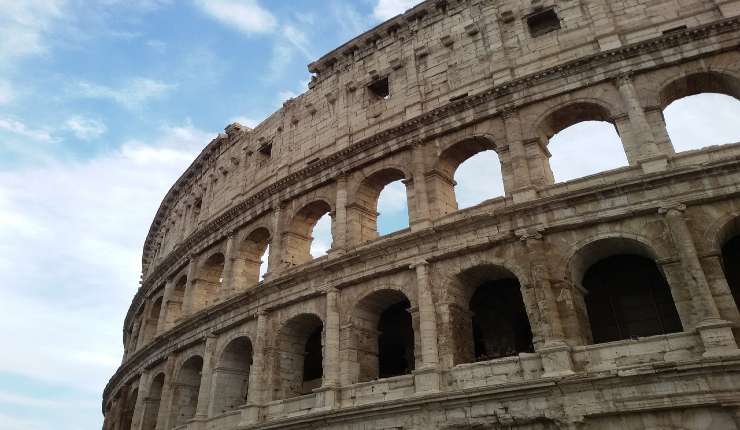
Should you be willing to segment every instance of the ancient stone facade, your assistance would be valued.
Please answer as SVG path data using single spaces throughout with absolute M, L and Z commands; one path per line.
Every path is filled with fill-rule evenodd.
M 314 78 L 307 93 L 291 101 L 254 130 L 233 123 L 207 147 L 166 196 L 151 227 L 144 250 L 143 281 L 124 323 L 124 361 L 103 392 L 104 430 L 237 429 L 581 429 L 740 429 L 740 370 L 738 292 L 740 288 L 740 143 L 675 153 L 661 111 L 673 101 L 706 91 L 740 97 L 740 0 L 429 0 L 342 46 L 309 66 Z M 549 162 L 549 138 L 572 124 L 589 120 L 609 121 L 617 128 L 630 166 L 569 182 L 555 184 Z M 495 150 L 500 158 L 506 195 L 461 211 L 456 204 L 454 174 L 460 163 L 484 150 Z M 403 179 L 408 195 L 410 227 L 393 235 L 378 237 L 377 197 L 385 185 Z M 333 245 L 327 256 L 312 260 L 309 250 L 314 223 L 327 212 L 332 216 Z M 269 273 L 260 281 L 260 259 L 269 244 Z

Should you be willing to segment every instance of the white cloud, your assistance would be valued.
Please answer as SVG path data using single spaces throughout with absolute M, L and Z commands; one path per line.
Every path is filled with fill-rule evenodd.
M 76 116 L 69 118 L 66 122 L 66 126 L 78 139 L 85 140 L 93 140 L 98 138 L 107 132 L 107 127 L 103 122 L 95 119 L 81 116 Z
M 44 38 L 49 32 L 56 21 L 64 17 L 65 0 L 0 0 L 0 45 L 0 63 L 45 52 L 47 48 Z
M 455 191 L 459 210 L 477 205 L 489 199 L 504 195 L 504 189 L 500 162 L 496 152 L 492 150 L 488 150 L 480 153 L 461 164 L 455 173 L 454 178 L 457 184 Z
M 134 78 L 125 83 L 123 86 L 117 88 L 86 82 L 79 82 L 73 92 L 80 97 L 109 100 L 118 104 L 128 109 L 135 109 L 140 108 L 149 101 L 162 98 L 177 87 L 175 85 L 156 80 L 144 78 Z
M 52 384 L 59 384 L 97 396 L 121 360 L 121 327 L 125 313 L 138 285 L 141 253 L 145 234 L 161 200 L 171 185 L 213 135 L 187 125 L 176 127 L 166 127 L 148 143 L 135 140 L 126 142 L 121 149 L 88 161 L 66 162 L 57 161 L 0 173 L 0 272 L 6 276 L 0 287 L 0 304 L 0 341 L 14 354 L 0 354 L 0 371 Z M 0 401 L 23 402 L 22 398 L 11 398 L 0 396 Z
M 277 19 L 267 10 L 262 7 L 257 0 L 195 0 L 195 4 L 208 15 L 224 24 L 234 28 L 246 34 L 263 33 L 269 33 L 275 30 L 277 26 Z
M 713 145 L 740 142 L 740 102 L 732 97 L 719 94 L 701 94 L 679 100 L 668 106 L 664 113 L 669 134 L 675 150 L 679 152 Z
M 379 20 L 386 20 L 405 12 L 405 11 L 422 2 L 422 0 L 378 0 L 373 12 L 374 17 Z
M 55 139 L 49 130 L 40 128 L 33 128 L 20 121 L 13 119 L 0 117 L 0 131 L 5 131 L 17 136 L 37 141 L 46 142 L 53 142 Z

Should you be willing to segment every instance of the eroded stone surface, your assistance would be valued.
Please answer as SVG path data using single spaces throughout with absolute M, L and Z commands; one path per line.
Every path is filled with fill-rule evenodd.
M 661 111 L 675 100 L 701 92 L 719 92 L 740 98 L 740 54 L 738 50 L 740 1 L 604 0 L 534 1 L 430 0 L 344 45 L 309 66 L 315 77 L 308 92 L 289 102 L 254 130 L 233 123 L 211 143 L 166 196 L 147 238 L 143 261 L 144 281 L 130 308 L 124 327 L 125 357 L 103 394 L 104 430 L 159 429 L 315 428 L 345 430 L 424 429 L 740 429 L 737 281 L 728 269 L 740 227 L 740 145 L 730 144 L 676 155 L 666 130 Z M 610 121 L 619 132 L 630 167 L 556 185 L 549 164 L 548 139 L 568 126 L 586 120 Z M 453 177 L 462 162 L 484 150 L 496 150 L 501 161 L 506 196 L 458 211 Z M 411 228 L 389 236 L 377 237 L 377 199 L 384 186 L 399 179 L 406 185 Z M 312 261 L 309 251 L 313 226 L 325 213 L 331 213 L 333 241 L 329 255 Z M 259 278 L 259 261 L 269 244 L 269 271 L 262 283 Z

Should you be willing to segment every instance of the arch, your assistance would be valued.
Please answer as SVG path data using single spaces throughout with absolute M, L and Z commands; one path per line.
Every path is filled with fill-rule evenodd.
M 175 383 L 173 389 L 173 397 L 170 422 L 172 427 L 177 427 L 185 424 L 194 417 L 197 411 L 198 402 L 198 398 L 201 382 L 201 375 L 203 368 L 203 358 L 198 355 L 194 355 L 183 362 L 176 374 Z
M 729 222 L 722 228 L 719 242 L 721 251 L 722 265 L 726 280 L 735 303 L 736 307 L 740 307 L 740 215 Z
M 163 301 L 163 297 L 159 296 L 154 302 L 149 312 L 145 321 L 145 342 L 147 343 L 153 340 L 156 336 L 158 332 L 158 327 L 159 319 L 161 312 Z
M 382 191 L 391 183 L 411 178 L 403 169 L 396 167 L 385 167 L 364 177 L 352 195 L 352 201 L 347 209 L 349 237 L 352 243 L 359 244 L 374 240 L 379 237 L 378 226 L 378 200 Z M 406 185 L 406 205 L 408 209 L 412 207 L 408 185 Z
M 354 374 L 352 382 L 361 382 L 408 374 L 416 368 L 416 345 L 413 320 L 410 312 L 411 302 L 405 293 L 396 289 L 379 289 L 368 294 L 355 304 L 350 318 L 351 322 L 352 339 L 350 347 L 350 356 L 354 357 Z
M 585 294 L 584 299 L 593 343 L 600 343 L 628 339 L 639 336 L 649 336 L 683 331 L 683 327 L 669 286 L 664 274 L 656 263 L 656 253 L 644 243 L 631 238 L 614 237 L 592 241 L 575 253 L 570 264 L 571 276 Z
M 546 181 L 550 183 L 570 180 L 629 165 L 621 139 L 621 135 L 614 120 L 611 108 L 603 103 L 592 100 L 579 100 L 555 108 L 546 113 L 538 124 L 537 130 L 540 135 L 540 140 L 547 143 L 550 159 L 545 172 Z
M 498 159 L 497 148 L 490 136 L 476 135 L 459 141 L 446 148 L 440 155 L 431 174 L 426 179 L 429 186 L 430 204 L 434 217 L 440 217 L 458 210 L 460 203 L 459 197 L 456 193 L 457 182 L 456 177 L 458 170 L 463 164 L 482 153 L 489 151 L 495 153 Z M 491 167 L 500 171 L 501 166 L 498 160 L 499 165 Z M 494 185 L 486 183 L 486 187 L 490 188 Z M 499 179 L 503 188 L 503 178 Z
M 130 430 L 131 428 L 137 401 L 138 401 L 138 388 L 132 386 L 126 396 L 125 401 L 125 405 L 122 416 L 122 420 L 120 424 L 120 430 Z
M 260 273 L 264 258 L 271 240 L 272 235 L 268 229 L 264 227 L 258 227 L 250 232 L 239 244 L 237 257 L 234 262 L 233 271 L 233 286 L 235 290 L 240 291 L 244 290 L 260 282 Z
M 712 71 L 701 71 L 699 72 L 689 73 L 685 75 L 671 80 L 663 85 L 659 92 L 659 101 L 662 109 L 664 110 L 672 103 L 683 98 L 704 93 L 714 93 L 726 95 L 740 100 L 740 78 L 726 72 Z
M 166 307 L 165 312 L 165 318 L 163 331 L 168 329 L 175 325 L 175 323 L 183 317 L 183 304 L 186 292 L 188 280 L 186 275 L 181 275 L 174 283 L 174 287 L 172 293 L 164 305 Z
M 459 272 L 453 279 L 458 294 L 454 295 L 451 315 L 453 331 L 453 364 L 457 364 L 488 360 L 517 355 L 521 353 L 534 351 L 532 331 L 521 285 L 516 275 L 510 270 L 500 265 L 489 263 L 478 263 Z
M 277 334 L 275 343 L 274 380 L 273 388 L 274 392 L 273 400 L 285 399 L 308 394 L 322 385 L 323 373 L 323 360 L 322 343 L 323 323 L 321 318 L 314 314 L 305 313 L 296 316 L 285 322 Z
M 216 395 L 212 400 L 212 410 L 216 415 L 237 409 L 241 405 L 246 404 L 248 391 L 250 369 L 253 359 L 253 348 L 251 340 L 246 336 L 240 336 L 230 341 L 219 356 L 213 375 Z
M 155 430 L 161 404 L 161 400 L 165 378 L 165 373 L 158 373 L 152 380 L 149 387 L 148 395 L 144 402 L 144 411 L 142 421 L 142 430 Z
M 225 265 L 225 257 L 223 253 L 219 252 L 214 252 L 206 259 L 202 263 L 199 268 L 191 290 L 190 295 L 192 314 L 210 306 L 217 301 L 219 292 L 223 282 L 223 273 Z
M 319 220 L 324 216 L 332 213 L 332 207 L 326 200 L 316 200 L 299 209 L 292 219 L 287 230 L 283 236 L 283 245 L 284 261 L 293 266 L 299 265 L 313 260 L 311 253 L 311 245 L 314 239 L 313 235 L 314 229 Z

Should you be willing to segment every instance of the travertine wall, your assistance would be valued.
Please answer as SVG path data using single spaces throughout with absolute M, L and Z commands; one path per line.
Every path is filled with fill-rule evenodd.
M 675 100 L 702 92 L 717 92 L 740 98 L 740 2 L 715 0 L 652 1 L 546 0 L 532 1 L 430 0 L 345 44 L 309 66 L 314 77 L 309 90 L 253 130 L 234 124 L 210 144 L 164 198 L 144 248 L 144 279 L 127 316 L 124 329 L 125 359 L 104 392 L 105 429 L 337 428 L 346 429 L 513 428 L 740 429 L 740 362 L 736 339 L 740 314 L 723 269 L 722 247 L 740 232 L 740 145 L 733 144 L 676 154 L 666 131 L 662 110 Z M 595 264 L 618 255 L 633 255 L 649 262 L 670 293 L 682 330 L 594 344 L 593 328 L 600 315 L 589 314 L 589 291 L 583 277 Z M 549 163 L 549 138 L 571 125 L 588 119 L 611 122 L 619 132 L 629 163 L 627 167 L 556 185 Z M 476 350 L 481 338 L 495 341 L 495 331 L 478 336 L 479 324 L 496 324 L 495 314 L 481 322 L 470 305 L 479 287 L 503 282 L 518 287 L 530 337 L 513 352 L 490 355 Z M 486 149 L 499 153 L 506 196 L 458 211 L 453 178 L 460 163 Z M 378 379 L 386 358 L 378 351 L 394 330 L 378 331 L 386 310 L 401 306 L 408 312 L 413 340 L 404 346 L 405 371 Z M 405 180 L 411 228 L 389 236 L 377 237 L 377 201 L 380 190 L 395 180 Z M 332 216 L 333 243 L 328 255 L 312 261 L 309 251 L 313 226 L 326 212 Z M 259 282 L 259 261 L 269 243 L 269 273 Z M 321 346 L 310 342 L 320 332 Z

